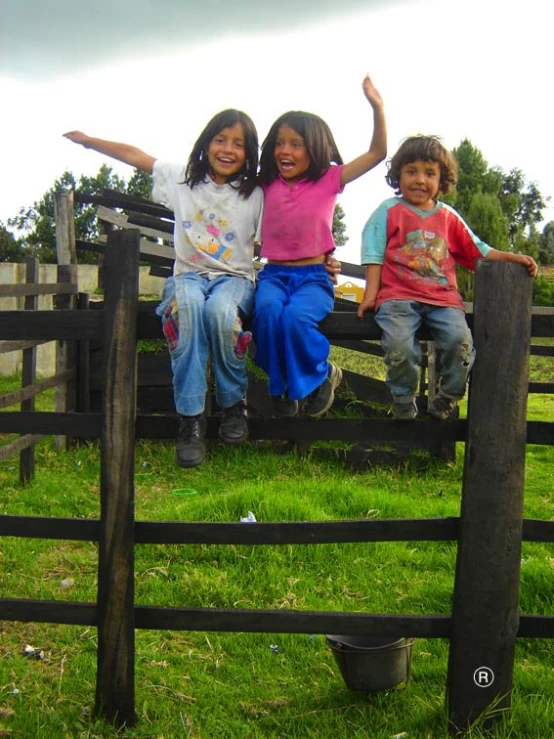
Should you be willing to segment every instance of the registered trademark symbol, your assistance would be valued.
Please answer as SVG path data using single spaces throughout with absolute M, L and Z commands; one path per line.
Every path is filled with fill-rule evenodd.
M 473 675 L 473 679 L 476 686 L 483 688 L 489 688 L 493 683 L 495 678 L 494 673 L 488 666 L 483 666 L 476 669 Z

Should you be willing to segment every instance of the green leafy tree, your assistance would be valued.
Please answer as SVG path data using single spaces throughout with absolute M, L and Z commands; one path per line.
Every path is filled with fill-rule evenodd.
M 340 203 L 337 203 L 333 215 L 332 232 L 334 241 L 337 247 L 345 245 L 348 240 L 348 236 L 346 236 L 346 224 L 344 223 L 345 213 Z
M 507 174 L 503 175 L 501 187 L 498 194 L 502 208 L 509 222 L 509 229 L 510 247 L 513 251 L 530 253 L 529 242 L 536 243 L 536 237 L 532 230 L 542 219 L 542 212 L 546 206 L 546 202 L 535 183 L 526 183 L 523 173 L 518 169 L 513 169 Z
M 29 208 L 22 208 L 16 216 L 8 221 L 8 225 L 17 229 L 22 233 L 22 242 L 27 252 L 38 258 L 44 263 L 56 263 L 55 222 L 54 196 L 56 192 L 66 189 L 76 190 L 85 195 L 101 195 L 105 188 L 115 189 L 121 192 L 147 198 L 151 188 L 151 176 L 136 170 L 129 182 L 112 171 L 111 167 L 103 164 L 95 176 L 82 175 L 77 183 L 73 173 L 66 171 L 42 197 Z M 77 239 L 94 240 L 99 234 L 99 225 L 96 216 L 96 206 L 76 203 L 74 210 L 75 234 Z M 86 262 L 88 257 L 94 264 L 97 260 L 97 255 L 91 252 L 89 257 L 84 256 L 87 252 L 80 252 L 81 261 Z
M 515 168 L 506 173 L 501 168 L 490 168 L 482 153 L 466 138 L 453 152 L 458 164 L 458 184 L 454 193 L 445 200 L 453 204 L 480 238 L 500 250 L 510 250 L 522 253 L 538 253 L 538 237 L 536 226 L 542 219 L 542 212 L 546 205 L 546 201 L 535 183 L 527 183 L 521 170 Z
M 458 164 L 458 182 L 456 190 L 444 200 L 455 206 L 458 211 L 465 217 L 469 209 L 473 195 L 478 192 L 482 192 L 483 182 L 488 169 L 488 165 L 482 154 L 468 139 L 464 139 L 458 147 L 451 151 Z
M 135 167 L 133 174 L 127 184 L 126 194 L 150 200 L 153 182 L 152 176 L 143 170 L 137 169 Z
M 508 221 L 503 212 L 499 200 L 494 194 L 481 192 L 473 194 L 470 200 L 466 218 L 468 224 L 479 236 L 482 240 L 500 250 L 507 250 L 509 246 L 509 226 Z
M 0 262 L 22 262 L 26 255 L 25 251 L 20 241 L 0 222 Z
M 546 258 L 551 243 L 554 248 L 554 223 L 551 233 L 541 235 L 537 227 L 542 218 L 542 212 L 546 205 L 546 201 L 535 183 L 527 183 L 521 170 L 514 168 L 507 173 L 498 167 L 490 168 L 482 152 L 465 138 L 452 152 L 458 164 L 458 184 L 456 190 L 444 199 L 455 207 L 473 230 L 482 240 L 500 250 L 531 254 L 532 256 Z M 458 272 L 460 290 L 465 300 L 473 300 L 473 276 L 460 268 Z
M 544 228 L 542 233 L 539 238 L 539 263 L 547 265 L 554 265 L 554 221 L 549 221 Z
M 542 306 L 554 306 L 554 283 L 542 276 L 538 276 L 533 283 L 533 295 L 532 299 L 533 305 Z

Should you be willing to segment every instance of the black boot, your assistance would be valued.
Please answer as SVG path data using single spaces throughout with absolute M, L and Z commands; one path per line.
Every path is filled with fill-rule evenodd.
M 195 416 L 181 416 L 180 421 L 179 430 L 176 443 L 176 460 L 178 465 L 185 468 L 191 468 L 201 465 L 205 458 L 206 454 L 206 444 L 205 440 L 207 425 L 204 415 L 202 413 Z
M 247 418 L 247 411 L 246 402 L 244 399 L 231 406 L 222 410 L 222 417 L 219 429 L 219 438 L 227 444 L 239 444 L 247 440 L 249 433 Z

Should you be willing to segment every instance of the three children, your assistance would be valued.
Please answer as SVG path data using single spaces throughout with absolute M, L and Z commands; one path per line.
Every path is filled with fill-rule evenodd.
M 248 438 L 245 355 L 252 335 L 241 324 L 252 312 L 256 349 L 255 362 L 267 372 L 275 415 L 294 417 L 303 401 L 305 416 L 320 417 L 329 409 L 342 376 L 341 369 L 329 362 L 329 342 L 319 331 L 318 324 L 333 308 L 332 268 L 324 264 L 333 251 L 332 220 L 337 197 L 345 185 L 376 166 L 386 156 L 386 128 L 381 95 L 367 76 L 362 85 L 374 113 L 373 137 L 368 151 L 344 166 L 328 124 L 315 115 L 299 111 L 286 112 L 272 126 L 262 148 L 258 180 L 258 140 L 254 124 L 244 112 L 228 109 L 210 119 L 193 147 L 186 167 L 161 161 L 133 146 L 91 137 L 77 130 L 64 134 L 70 140 L 153 174 L 153 198 L 175 211 L 175 263 L 173 276 L 167 280 L 158 310 L 171 356 L 175 406 L 181 418 L 176 447 L 177 463 L 183 467 L 199 466 L 206 456 L 206 367 L 210 355 L 216 383 L 216 399 L 221 409 L 220 438 L 228 444 L 240 444 Z M 454 188 L 458 177 L 455 159 L 436 136 L 416 136 L 406 139 L 391 160 L 386 179 L 397 195 L 383 202 L 370 217 L 363 231 L 361 263 L 366 266 L 366 285 L 358 316 L 371 309 L 382 332 L 388 385 L 393 398 L 393 418 L 406 420 L 417 417 L 416 394 L 421 353 L 416 333 L 421 323 L 427 324 L 440 350 L 442 369 L 438 393 L 428 412 L 435 420 L 448 420 L 464 395 L 475 352 L 456 281 L 456 263 L 473 270 L 479 258 L 520 262 L 533 277 L 538 267 L 530 256 L 499 251 L 479 240 L 455 210 L 436 198 Z M 267 263 L 259 275 L 256 294 L 252 260 L 255 241 L 261 240 Z

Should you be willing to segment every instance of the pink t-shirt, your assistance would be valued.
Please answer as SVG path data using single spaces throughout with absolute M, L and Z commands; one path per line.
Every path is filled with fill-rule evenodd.
M 312 257 L 332 252 L 335 248 L 332 232 L 333 215 L 338 194 L 343 191 L 340 181 L 343 165 L 332 165 L 322 177 L 315 181 L 304 179 L 291 186 L 278 175 L 269 185 L 263 185 L 265 200 L 262 223 L 262 241 L 261 256 L 268 259 L 282 261 L 290 261 Z

